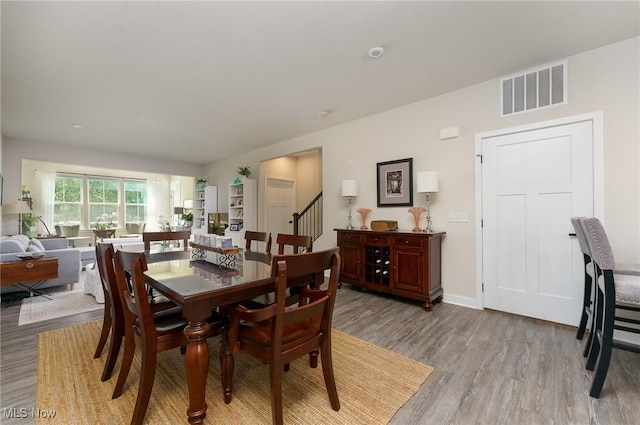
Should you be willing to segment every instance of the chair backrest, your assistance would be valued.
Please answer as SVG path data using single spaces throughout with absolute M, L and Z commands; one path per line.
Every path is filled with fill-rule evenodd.
M 281 335 L 285 325 L 307 321 L 310 326 L 305 326 L 305 336 L 301 335 L 301 339 L 308 339 L 312 337 L 311 333 L 323 333 L 328 334 L 330 331 L 336 293 L 339 281 L 340 265 L 339 247 L 331 249 L 302 255 L 297 254 L 278 256 L 274 257 L 275 275 L 278 279 L 275 303 L 277 309 L 274 326 L 274 335 Z M 326 270 L 330 270 L 329 280 L 326 289 L 313 289 L 303 288 L 300 293 L 301 297 L 308 297 L 307 301 L 297 306 L 286 308 L 287 301 L 286 289 L 290 284 L 291 280 L 301 276 L 316 275 L 324 275 Z
M 155 326 L 144 280 L 143 272 L 147 270 L 147 265 L 146 258 L 144 253 L 139 253 L 120 251 L 116 251 L 114 257 L 114 265 L 118 289 L 122 295 L 123 301 L 123 309 L 127 325 L 130 326 L 137 323 L 143 338 L 155 338 Z
M 187 251 L 189 247 L 188 243 L 191 233 L 190 231 L 163 231 L 159 232 L 145 232 L 141 235 L 143 236 L 144 248 L 145 252 L 150 250 L 151 242 L 158 241 L 182 241 L 183 245 L 183 250 Z
M 598 268 L 602 270 L 613 270 L 615 265 L 615 261 L 612 249 L 605 231 L 600 221 L 596 218 L 586 218 L 582 220 L 593 261 L 597 264 Z
M 127 223 L 125 224 L 126 232 L 129 234 L 141 234 L 143 233 L 146 226 L 146 223 L 142 222 L 143 223 Z
M 265 242 L 266 244 L 265 252 L 271 252 L 272 240 L 271 233 L 267 232 L 245 231 L 245 238 L 246 242 L 245 249 L 247 250 L 251 250 L 251 242 L 254 241 L 261 242 Z
M 113 309 L 113 313 L 121 315 L 122 313 L 122 298 L 118 290 L 114 266 L 114 249 L 112 244 L 99 242 L 100 243 L 96 243 L 96 260 L 101 281 L 104 293 Z
M 590 250 L 584 228 L 582 222 L 580 221 L 586 217 L 572 217 L 571 222 L 574 228 L 576 236 L 578 240 L 581 251 L 587 256 L 591 257 Z
M 293 253 L 298 253 L 298 248 L 303 248 L 306 253 L 311 253 L 313 249 L 313 239 L 311 236 L 299 235 L 282 234 L 278 234 L 276 240 L 278 247 L 278 255 L 283 255 L 286 246 L 293 246 Z

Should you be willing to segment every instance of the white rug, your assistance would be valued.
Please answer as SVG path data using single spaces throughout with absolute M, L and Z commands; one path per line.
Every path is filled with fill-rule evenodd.
M 84 283 L 82 281 L 74 286 L 74 290 L 70 291 L 64 287 L 56 288 L 50 292 L 48 290 L 46 294 L 50 299 L 41 296 L 25 298 L 22 301 L 19 318 L 18 326 L 86 312 L 105 308 L 103 304 L 99 304 L 92 295 L 84 293 Z M 85 271 L 83 273 L 82 280 L 84 280 Z

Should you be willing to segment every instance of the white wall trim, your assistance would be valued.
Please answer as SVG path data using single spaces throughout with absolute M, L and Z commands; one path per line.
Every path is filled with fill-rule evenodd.
M 442 302 L 444 303 L 456 305 L 460 306 L 474 309 L 478 309 L 476 299 L 468 297 L 463 297 L 456 295 L 444 293 Z
M 477 159 L 475 165 L 475 207 L 476 215 L 475 219 L 476 229 L 475 241 L 476 253 L 476 296 L 475 305 L 479 310 L 484 308 L 482 285 L 483 270 L 482 229 L 481 225 L 483 197 L 482 190 L 482 168 L 480 158 L 482 154 L 482 140 L 487 138 L 571 124 L 588 121 L 592 121 L 593 141 L 593 185 L 594 189 L 593 198 L 593 206 L 594 216 L 599 218 L 605 226 L 604 199 L 604 132 L 603 111 L 594 112 L 567 117 L 479 133 L 475 134 L 475 154 Z

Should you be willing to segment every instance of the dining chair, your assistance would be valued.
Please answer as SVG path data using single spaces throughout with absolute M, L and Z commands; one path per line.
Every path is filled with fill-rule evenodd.
M 191 235 L 191 232 L 187 230 L 188 231 L 171 231 L 149 232 L 143 232 L 142 234 L 145 252 L 151 250 L 151 242 L 182 241 L 182 247 L 185 252 L 189 249 L 189 239 Z
M 120 350 L 122 339 L 124 336 L 124 315 L 122 309 L 121 298 L 117 292 L 117 287 L 113 262 L 114 249 L 112 244 L 99 242 L 95 245 L 96 253 L 96 260 L 105 300 L 102 328 L 98 344 L 93 358 L 99 358 L 101 355 L 108 338 L 111 335 L 107 359 L 103 371 L 101 378 L 103 382 L 107 380 L 111 377 Z
M 124 316 L 122 298 L 118 290 L 114 265 L 114 249 L 111 243 L 100 242 L 96 244 L 96 260 L 105 300 L 102 329 L 97 348 L 94 354 L 94 358 L 98 358 L 101 356 L 107 341 L 109 339 L 109 346 L 107 358 L 101 379 L 103 382 L 107 380 L 111 377 L 121 346 L 124 335 Z M 154 314 L 161 311 L 176 307 L 176 304 L 170 301 L 158 302 L 156 298 L 150 298 L 151 306 L 151 310 Z
M 265 242 L 266 246 L 264 250 L 266 252 L 271 252 L 272 242 L 271 233 L 267 232 L 245 231 L 245 235 L 244 237 L 246 242 L 245 249 L 247 251 L 251 250 L 252 241 L 261 242 Z
M 579 340 L 583 339 L 585 331 L 591 319 L 591 326 L 588 327 L 592 330 L 593 316 L 593 300 L 594 266 L 591 257 L 590 249 L 581 219 L 585 217 L 572 217 L 571 222 L 581 250 L 583 255 L 584 269 L 584 281 L 583 302 L 580 320 L 576 336 Z M 584 351 L 584 355 L 586 358 L 593 333 L 594 332 L 590 332 Z
M 278 255 L 282 255 L 285 254 L 285 246 L 291 246 L 294 254 L 298 254 L 299 248 L 302 248 L 304 252 L 308 253 L 312 252 L 313 248 L 313 239 L 311 236 L 301 235 L 278 234 L 276 240 L 278 247 Z
M 125 223 L 125 227 L 127 234 L 140 234 L 144 233 L 144 230 L 146 226 L 146 222 L 133 223 L 135 222 L 128 222 L 130 223 Z
M 596 370 L 590 390 L 590 397 L 599 398 L 607 374 L 613 348 L 640 353 L 640 345 L 614 340 L 614 330 L 623 331 L 640 334 L 640 320 L 622 315 L 618 311 L 640 312 L 640 276 L 625 275 L 614 273 L 615 263 L 613 252 L 604 228 L 598 218 L 587 218 L 582 221 L 593 261 L 596 280 L 595 296 L 594 336 L 589 352 L 586 366 L 588 370 Z
M 276 292 L 275 303 L 259 309 L 248 309 L 240 306 L 225 306 L 220 308 L 220 312 L 230 317 L 230 325 L 223 330 L 222 347 L 220 356 L 224 397 L 227 404 L 231 401 L 234 364 L 233 354 L 241 350 L 261 361 L 270 365 L 270 379 L 272 418 L 274 424 L 279 425 L 283 424 L 282 413 L 282 372 L 290 362 L 319 348 L 325 385 L 333 410 L 338 411 L 340 407 L 334 376 L 331 347 L 331 325 L 340 269 L 339 248 L 332 249 L 303 255 L 289 255 L 280 257 L 275 266 Z M 290 276 L 299 276 L 320 273 L 324 274 L 325 270 L 331 270 L 326 289 L 302 288 L 298 297 L 307 298 L 307 302 L 302 305 L 286 308 L 286 290 Z M 266 288 L 268 292 L 274 288 Z
M 137 253 L 117 251 L 114 258 L 116 281 L 123 298 L 123 307 L 125 322 L 125 344 L 122 362 L 118 378 L 112 397 L 115 399 L 121 395 L 131 366 L 137 342 L 141 349 L 141 366 L 139 386 L 131 424 L 136 425 L 142 424 L 148 406 L 155 377 L 156 369 L 157 353 L 171 349 L 186 346 L 187 341 L 184 332 L 187 322 L 183 317 L 181 308 L 177 307 L 153 314 L 149 302 L 143 272 L 147 270 L 147 263 L 144 253 Z M 219 334 L 224 323 L 223 319 L 215 312 L 209 321 L 210 327 L 207 337 Z

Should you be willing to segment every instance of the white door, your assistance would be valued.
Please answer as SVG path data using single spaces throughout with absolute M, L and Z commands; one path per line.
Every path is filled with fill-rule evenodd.
M 570 220 L 571 216 L 593 216 L 594 198 L 592 120 L 482 139 L 482 162 L 483 224 L 482 228 L 484 307 L 576 326 L 580 315 L 583 292 L 583 272 L 582 259 L 577 240 L 569 235 L 573 230 Z
M 295 182 L 290 180 L 278 179 L 267 177 L 266 204 L 267 202 L 266 215 L 266 230 L 271 232 L 273 240 L 272 252 L 277 252 L 276 236 L 280 233 L 289 234 L 293 234 L 293 220 L 292 216 L 295 211 Z

